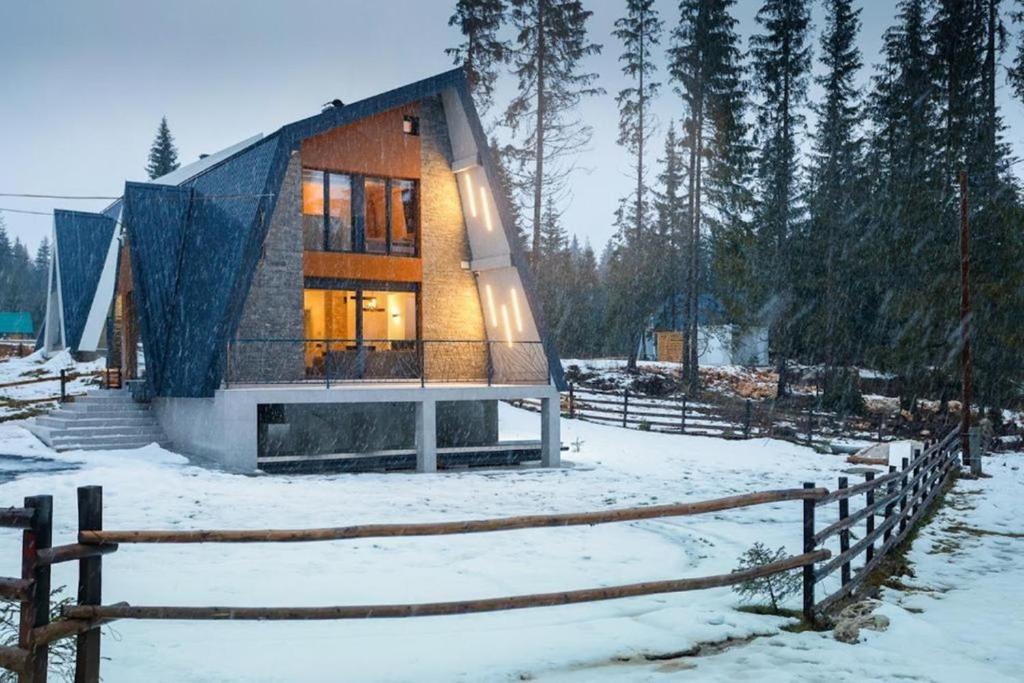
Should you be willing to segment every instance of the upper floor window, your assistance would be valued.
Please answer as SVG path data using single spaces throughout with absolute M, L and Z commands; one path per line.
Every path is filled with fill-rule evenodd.
M 419 218 L 417 181 L 335 173 L 309 169 L 303 169 L 303 240 L 305 250 L 357 252 L 416 256 Z

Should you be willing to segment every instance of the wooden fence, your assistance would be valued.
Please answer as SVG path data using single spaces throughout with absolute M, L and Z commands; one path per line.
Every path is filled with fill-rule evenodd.
M 0 404 L 9 403 L 21 405 L 56 401 L 63 402 L 85 394 L 72 394 L 68 392 L 68 384 L 75 379 L 93 377 L 100 377 L 102 386 L 109 389 L 120 387 L 120 372 L 117 368 L 85 373 L 71 373 L 64 369 L 60 370 L 58 375 L 35 377 L 28 379 L 14 381 L 0 384 L 0 390 L 10 388 L 50 382 L 59 382 L 57 393 L 48 396 L 23 399 L 6 396 L 0 396 Z
M 839 477 L 837 488 L 827 495 L 804 503 L 804 549 L 818 549 L 837 537 L 839 554 L 818 568 L 805 566 L 803 609 L 808 618 L 827 611 L 862 587 L 869 576 L 877 569 L 888 554 L 908 537 L 914 527 L 927 513 L 957 467 L 960 452 L 959 429 L 954 427 L 940 440 L 925 442 L 924 447 L 914 452 L 912 459 L 903 458 L 901 470 L 889 465 L 889 472 L 878 477 L 869 472 L 864 475 L 864 481 L 851 486 L 847 477 Z M 840 574 L 840 587 L 819 601 L 815 601 L 815 586 L 838 570 Z M 833 505 L 837 506 L 837 519 L 818 531 L 816 522 L 816 511 Z M 863 498 L 864 505 L 851 513 L 850 502 Z M 863 526 L 863 532 L 851 546 L 853 532 Z M 814 489 L 814 483 L 804 483 L 805 488 Z M 861 562 L 854 572 L 854 563 L 861 558 Z
M 926 513 L 954 467 L 958 441 L 955 430 L 939 443 L 930 445 L 902 469 L 851 487 L 842 479 L 833 493 L 807 482 L 800 488 L 765 491 L 697 502 L 587 512 L 409 524 L 381 524 L 305 529 L 231 530 L 104 530 L 101 487 L 90 486 L 78 488 L 78 535 L 75 543 L 52 547 L 52 497 L 44 496 L 26 497 L 23 507 L 0 509 L 0 526 L 23 529 L 21 578 L 0 578 L 0 598 L 19 601 L 21 618 L 17 646 L 0 647 L 0 666 L 18 673 L 20 682 L 46 682 L 49 644 L 64 638 L 77 637 L 75 681 L 80 683 L 100 681 L 101 626 L 116 619 L 230 620 L 292 620 L 394 618 L 462 614 L 570 604 L 729 586 L 766 576 L 803 569 L 805 617 L 813 623 L 823 611 L 851 594 Z M 416 536 L 456 535 L 537 528 L 604 524 L 718 512 L 788 501 L 803 501 L 803 552 L 765 565 L 725 574 L 535 594 L 432 603 L 303 607 L 235 607 L 102 604 L 102 556 L 118 550 L 119 544 L 230 543 L 280 543 Z M 50 568 L 54 563 L 78 561 L 79 565 L 77 604 L 63 608 L 61 619 L 50 622 Z M 838 568 L 843 572 L 842 588 L 819 601 L 815 600 L 815 585 Z M 839 505 L 838 521 L 817 532 L 815 511 L 834 503 Z M 851 547 L 850 530 L 861 521 L 868 525 L 866 535 Z M 864 509 L 851 514 L 848 501 L 863 494 L 869 499 Z M 824 543 L 839 534 L 840 554 L 834 558 Z M 867 560 L 853 577 L 851 564 L 863 552 Z M 876 527 L 875 517 L 884 517 Z
M 800 410 L 782 409 L 773 401 L 757 401 L 746 399 L 717 402 L 691 400 L 684 396 L 653 397 L 628 390 L 607 391 L 571 384 L 562 399 L 562 413 L 567 417 L 616 426 L 651 431 L 733 439 L 760 437 L 782 437 L 810 444 L 815 437 L 828 438 L 844 435 L 854 435 L 882 440 L 896 435 L 895 426 L 883 418 L 873 422 L 850 416 L 845 417 L 807 407 Z M 539 410 L 539 399 L 524 399 L 511 402 L 527 409 Z

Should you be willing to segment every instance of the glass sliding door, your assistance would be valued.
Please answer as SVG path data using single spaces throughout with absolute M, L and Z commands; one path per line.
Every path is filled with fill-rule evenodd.
M 419 377 L 419 352 L 417 342 L 417 293 L 413 291 L 346 289 L 304 289 L 305 362 L 307 378 L 328 377 L 332 380 L 370 380 L 411 379 Z

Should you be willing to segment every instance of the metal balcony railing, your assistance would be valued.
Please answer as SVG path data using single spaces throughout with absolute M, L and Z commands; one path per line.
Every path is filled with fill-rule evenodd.
M 550 381 L 546 355 L 541 342 L 509 342 L 477 340 L 296 339 L 240 339 L 229 342 L 226 349 L 224 384 L 229 387 L 233 384 L 325 384 L 398 382 L 487 384 L 546 384 Z

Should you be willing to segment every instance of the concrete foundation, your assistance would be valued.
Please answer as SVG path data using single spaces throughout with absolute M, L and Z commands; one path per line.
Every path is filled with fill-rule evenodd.
M 560 464 L 559 396 L 552 385 L 518 385 L 486 386 L 472 385 L 364 384 L 330 388 L 297 385 L 241 386 L 218 390 L 213 398 L 155 398 L 152 402 L 154 413 L 176 450 L 206 460 L 233 471 L 250 472 L 281 458 L 261 458 L 259 432 L 260 406 L 310 404 L 412 404 L 415 416 L 412 448 L 415 453 L 415 463 L 417 471 L 432 472 L 438 468 L 438 424 L 439 402 L 449 411 L 449 402 L 482 402 L 528 398 L 542 399 L 540 445 L 543 466 L 556 467 Z M 334 454 L 343 457 L 371 456 L 376 457 L 400 455 L 399 449 L 369 453 Z M 307 455 L 288 455 L 287 460 L 294 462 L 324 460 L 328 456 L 311 453 Z M 454 447 L 440 448 L 444 452 L 469 452 L 475 445 L 464 446 L 454 442 Z M 499 443 L 480 446 L 480 450 L 494 452 Z M 508 446 L 519 453 L 526 451 L 523 443 Z

